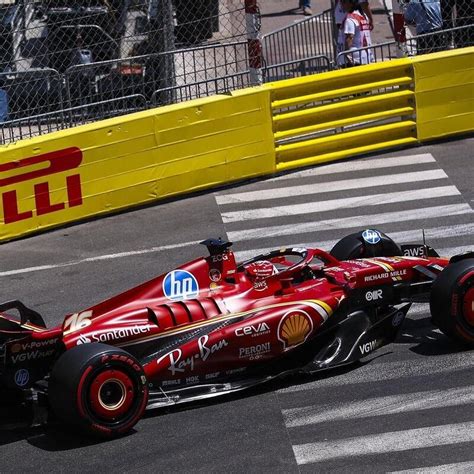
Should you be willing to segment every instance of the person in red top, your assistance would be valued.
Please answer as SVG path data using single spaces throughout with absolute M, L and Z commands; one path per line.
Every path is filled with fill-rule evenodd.
M 342 4 L 342 0 L 335 0 L 335 4 L 334 15 L 336 26 L 338 29 L 341 27 L 345 17 L 345 13 Z M 373 17 L 370 5 L 368 0 L 361 0 L 358 2 L 363 12 L 367 17 L 371 31 L 373 28 Z
M 373 56 L 371 50 L 364 50 L 360 51 L 360 48 L 370 47 L 372 45 L 370 32 L 371 27 L 368 19 L 357 0 L 342 0 L 341 4 L 346 14 L 346 16 L 340 30 L 340 41 L 343 45 L 344 51 L 348 51 L 355 50 L 353 54 L 345 54 L 339 57 L 338 61 L 339 65 L 351 66 L 355 65 L 366 64 L 373 62 Z

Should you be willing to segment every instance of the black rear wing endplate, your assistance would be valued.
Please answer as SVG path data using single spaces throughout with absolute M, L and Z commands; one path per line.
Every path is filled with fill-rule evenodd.
M 24 305 L 21 301 L 17 300 L 14 300 L 6 302 L 0 304 L 0 313 L 3 312 L 14 309 L 17 310 L 20 316 L 20 324 L 24 324 L 31 323 L 40 327 L 46 328 L 45 322 L 40 314 Z

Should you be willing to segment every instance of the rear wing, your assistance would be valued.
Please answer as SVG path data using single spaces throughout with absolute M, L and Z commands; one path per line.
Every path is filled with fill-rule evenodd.
M 17 300 L 13 300 L 0 304 L 0 313 L 11 310 L 17 310 L 20 316 L 20 324 L 22 325 L 30 323 L 40 327 L 46 328 L 44 320 L 40 314 L 24 305 L 21 301 Z

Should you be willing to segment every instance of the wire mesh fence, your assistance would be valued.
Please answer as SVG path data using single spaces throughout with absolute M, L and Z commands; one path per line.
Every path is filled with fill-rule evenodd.
M 244 0 L 11 0 L 7 3 L 0 0 L 0 142 L 5 143 L 19 139 L 155 106 L 221 93 L 248 86 L 252 81 L 249 72 L 248 35 Z M 414 36 L 403 43 L 393 41 L 337 54 L 338 31 L 335 24 L 333 8 L 287 26 L 262 37 L 263 64 L 261 78 L 266 82 L 322 72 L 363 54 L 370 55 L 371 61 L 385 61 L 398 57 L 474 45 L 474 1 L 468 0 L 399 0 L 407 23 L 411 23 Z
M 273 65 L 268 65 L 263 68 L 263 74 L 264 82 L 269 82 L 292 78 L 306 76 L 312 74 L 317 74 L 322 72 L 326 72 L 332 69 L 332 65 L 330 60 L 327 56 L 319 55 L 297 60 L 289 61 Z
M 458 35 L 465 35 L 472 26 L 466 26 L 436 31 L 407 38 L 405 42 L 401 43 L 395 41 L 391 41 L 362 48 L 355 48 L 338 54 L 336 62 L 339 68 L 344 67 L 350 67 L 360 65 L 360 57 L 370 58 L 369 62 L 377 62 L 391 60 L 401 56 L 414 56 L 453 48 L 453 43 L 452 38 Z
M 182 102 L 193 99 L 219 94 L 227 94 L 234 90 L 243 88 L 251 85 L 249 70 L 243 72 L 232 74 L 205 80 L 156 90 L 153 95 L 151 102 L 153 106 L 163 105 Z
M 142 96 L 148 104 L 162 102 L 155 91 L 244 72 L 248 70 L 244 0 L 86 0 L 15 0 L 4 6 L 0 0 L 0 126 L 2 130 L 23 119 L 30 118 L 54 121 L 58 127 L 82 123 L 91 117 L 102 118 L 124 111 L 143 109 Z M 62 120 L 68 115 L 58 113 L 64 109 L 81 111 L 82 120 Z M 105 107 L 103 116 L 97 113 L 100 108 L 91 104 L 101 104 L 111 100 L 109 108 Z
M 59 109 L 54 111 L 7 121 L 0 125 L 0 142 L 4 143 L 8 143 L 23 139 L 41 135 L 93 122 L 98 120 L 126 114 L 147 108 L 148 104 L 144 96 L 137 94 L 129 96 L 82 105 L 74 107 Z
M 410 29 L 410 36 L 417 36 L 416 49 L 417 54 L 424 54 L 452 48 L 460 48 L 474 45 L 474 2 L 470 0 L 398 0 L 406 23 Z

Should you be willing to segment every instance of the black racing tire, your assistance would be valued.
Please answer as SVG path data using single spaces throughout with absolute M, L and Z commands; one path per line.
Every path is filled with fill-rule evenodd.
M 445 335 L 469 347 L 474 348 L 474 259 L 470 259 L 462 260 L 449 264 L 439 275 L 434 282 L 432 288 L 430 296 L 430 310 L 433 322 Z
M 346 236 L 337 242 L 330 252 L 330 254 L 339 260 L 348 260 L 360 258 L 401 256 L 402 254 L 400 247 L 389 237 L 380 231 L 373 229 L 380 234 L 380 242 L 376 244 L 369 244 L 365 242 L 362 235 L 364 231 L 360 231 Z
M 88 433 L 106 438 L 114 438 L 129 432 L 144 414 L 148 400 L 148 388 L 144 371 L 140 364 L 132 355 L 121 349 L 98 343 L 78 345 L 62 354 L 53 368 L 48 388 L 48 395 L 51 408 L 61 421 L 81 428 Z

